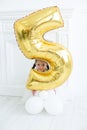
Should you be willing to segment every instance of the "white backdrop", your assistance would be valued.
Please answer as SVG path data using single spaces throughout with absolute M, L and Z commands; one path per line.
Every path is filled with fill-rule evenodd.
M 68 91 L 68 93 L 65 93 L 74 96 L 86 96 L 87 88 L 87 81 L 86 79 L 87 75 L 86 71 L 87 73 L 86 65 L 87 67 L 86 57 L 87 53 L 86 49 L 87 47 L 86 42 L 87 44 L 87 38 L 86 34 L 87 30 L 87 4 L 86 0 L 72 0 L 74 1 L 68 0 L 57 0 L 53 1 L 47 0 L 40 1 L 42 0 L 28 0 L 26 3 L 25 0 L 18 0 L 20 1 L 14 0 L 16 1 L 8 0 L 9 1 L 4 0 L 0 0 L 0 14 L 4 15 L 3 14 L 3 10 L 6 14 L 6 12 L 10 11 L 10 14 L 12 11 L 21 12 L 19 11 L 33 10 L 45 7 L 50 6 L 56 5 L 60 7 L 60 9 L 64 9 L 63 8 L 67 9 L 71 9 L 73 8 L 74 10 L 71 21 L 70 22 L 70 29 L 69 36 L 70 34 L 69 43 L 69 48 L 72 54 L 74 63 L 73 67 L 73 71 L 69 81 L 69 87 L 64 87 L 66 88 L 62 90 L 62 88 L 58 91 Z M 29 72 L 29 67 L 31 67 L 31 65 L 28 60 L 24 58 L 24 57 L 21 53 L 16 45 L 16 42 L 12 43 L 12 40 L 10 40 L 11 36 L 11 34 L 8 34 L 8 36 L 7 35 L 8 31 L 7 33 L 5 32 L 3 37 L 2 33 L 2 28 L 0 28 L 0 33 L 1 33 L 0 37 L 1 45 L 4 43 L 2 47 L 0 47 L 0 55 L 4 56 L 5 58 L 6 53 L 8 54 L 7 57 L 7 61 L 2 59 L 0 61 L 0 74 L 3 70 L 3 72 L 1 75 L 2 79 L 0 82 L 1 84 L 1 82 L 4 84 L 6 80 L 10 81 L 10 76 L 13 84 L 14 82 L 13 86 L 18 83 L 18 85 L 20 81 L 20 85 L 24 85 L 25 82 L 27 78 L 27 76 Z M 14 89 L 15 94 L 13 95 L 21 95 L 20 90 L 22 89 L 18 86 L 17 86 L 16 85 L 17 89 Z M 52 40 L 58 40 L 57 37 L 55 37 L 54 35 Z M 7 70 L 8 77 L 8 79 L 6 79 L 6 72 Z M 5 37 L 10 37 L 8 42 Z M 19 66 L 19 62 L 20 62 L 22 61 L 21 67 Z M 13 93 L 13 88 L 15 87 L 12 87 L 12 92 L 10 88 L 11 93 Z M 6 94 L 7 90 L 8 91 L 8 87 L 6 91 L 6 88 L 4 92 Z M 25 71 L 22 73 L 23 68 L 25 68 Z M 1 92 L 0 94 L 2 94 L 2 87 L 0 91 Z M 0 21 L 0 27 L 1 27 L 2 23 Z M 10 62 L 10 68 L 8 64 L 8 63 Z M 20 74 L 21 76 L 21 83 L 20 80 Z M 11 51 L 9 53 L 9 47 Z M 13 57 L 16 57 L 16 59 L 13 59 Z M 7 50 L 4 50 L 4 46 L 5 48 Z M 61 92 L 60 92 L 60 94 L 64 94 Z M 4 39 L 4 41 L 2 40 L 1 39 Z M 10 30 L 10 29 L 11 28 L 7 29 Z M 21 87 L 23 88 L 25 86 Z M 7 93 L 10 94 L 10 92 Z M 5 19 L 4 22 L 6 21 Z M 15 63 L 16 61 L 16 65 Z M 16 73 L 15 71 L 16 69 Z
M 75 9 L 73 13 L 73 16 L 71 22 L 71 31 L 70 36 L 71 34 L 70 43 L 70 47 L 73 57 L 74 66 L 73 71 L 71 78 L 71 82 L 72 90 L 73 95 L 78 96 L 87 96 L 87 59 L 86 61 L 87 53 L 87 8 L 81 7 L 76 9 Z

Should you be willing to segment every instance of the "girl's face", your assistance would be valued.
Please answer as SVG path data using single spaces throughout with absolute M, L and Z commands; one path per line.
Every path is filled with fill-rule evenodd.
M 37 60 L 35 64 L 36 64 L 36 69 L 39 71 L 44 72 L 47 68 L 47 63 L 45 61 Z

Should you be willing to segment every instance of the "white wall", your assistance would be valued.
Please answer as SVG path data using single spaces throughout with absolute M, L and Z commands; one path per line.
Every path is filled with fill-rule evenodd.
M 45 7 L 50 6 L 56 5 L 60 7 L 60 9 L 63 8 L 73 8 L 74 10 L 71 22 L 70 40 L 69 47 L 73 57 L 73 71 L 69 81 L 70 85 L 70 90 L 69 90 L 72 94 L 74 96 L 86 96 L 87 88 L 87 70 L 86 68 L 87 64 L 86 60 L 87 50 L 86 51 L 87 45 L 87 26 L 87 1 L 85 0 L 51 0 L 26 0 L 28 1 L 22 0 L 14 0 L 16 1 L 8 0 L 0 0 L 0 12 L 5 11 L 13 11 L 24 10 L 22 11 L 28 10 L 32 10 Z
M 73 95 L 86 96 L 87 94 L 87 10 L 86 6 L 82 6 L 84 7 L 80 7 L 74 10 L 73 15 L 71 22 L 71 32 L 70 47 L 73 57 L 73 72 L 71 78 L 71 83 Z
M 25 10 L 36 9 L 45 7 L 50 6 L 56 5 L 60 7 L 61 8 L 72 8 L 76 7 L 76 8 L 83 5 L 83 4 L 87 4 L 87 1 L 85 0 L 26 0 L 28 1 L 22 0 L 14 0 L 16 1 L 12 0 L 0 0 L 0 11 L 4 11 L 11 10 L 9 11 L 16 10 Z

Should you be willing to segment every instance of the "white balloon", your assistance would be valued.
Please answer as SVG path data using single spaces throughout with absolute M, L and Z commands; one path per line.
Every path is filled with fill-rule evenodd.
M 36 96 L 32 97 L 31 97 L 26 101 L 25 106 L 26 111 L 31 114 L 35 114 L 40 113 L 43 109 L 43 102 L 41 98 Z
M 40 97 L 44 100 L 45 100 L 49 97 L 51 96 L 55 96 L 55 91 L 53 90 L 44 90 L 39 92 L 39 97 Z
M 59 98 L 55 96 L 51 96 L 45 100 L 44 105 L 45 109 L 49 114 L 56 115 L 62 112 L 63 112 L 63 104 L 61 100 L 59 99 L 57 99 Z
M 44 100 L 45 99 L 49 96 L 49 95 L 48 91 L 44 91 L 46 90 L 39 92 L 39 97 Z

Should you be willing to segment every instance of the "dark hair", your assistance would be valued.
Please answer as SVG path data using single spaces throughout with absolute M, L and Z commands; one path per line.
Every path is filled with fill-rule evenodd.
M 32 69 L 34 69 L 36 65 L 35 64 L 34 62 Z
M 47 63 L 47 70 L 49 70 L 49 65 Z

